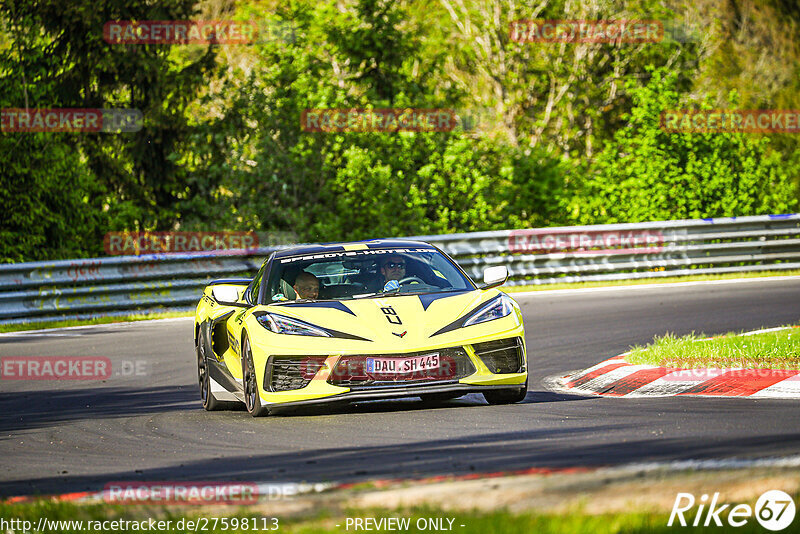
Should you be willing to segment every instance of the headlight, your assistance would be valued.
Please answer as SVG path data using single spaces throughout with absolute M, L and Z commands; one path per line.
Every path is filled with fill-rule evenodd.
M 258 322 L 267 329 L 275 333 L 282 334 L 324 337 L 333 337 L 332 334 L 321 328 L 299 320 L 285 316 L 273 313 L 266 313 L 257 317 Z
M 501 295 L 498 299 L 491 301 L 481 308 L 477 310 L 474 314 L 465 321 L 463 325 L 465 327 L 505 317 L 511 314 L 514 308 L 511 298 L 505 295 Z

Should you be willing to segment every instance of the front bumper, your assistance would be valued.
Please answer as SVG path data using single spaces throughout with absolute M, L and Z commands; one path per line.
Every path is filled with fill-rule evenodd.
M 436 347 L 421 351 L 386 354 L 343 354 L 327 356 L 272 355 L 268 357 L 264 369 L 260 393 L 261 401 L 272 410 L 312 404 L 346 402 L 361 400 L 397 398 L 438 393 L 459 393 L 464 394 L 494 389 L 505 389 L 524 386 L 527 380 L 527 358 L 522 330 L 510 336 L 476 340 L 471 343 L 457 346 Z M 372 357 L 404 357 L 422 355 L 428 353 L 441 353 L 445 361 L 450 356 L 452 372 L 445 375 L 413 376 L 408 379 L 380 380 L 362 374 L 356 365 L 357 373 L 342 378 L 340 363 Z
M 418 396 L 441 393 L 459 393 L 465 395 L 469 393 L 478 393 L 489 390 L 509 389 L 510 385 L 483 385 L 458 383 L 440 384 L 432 385 L 396 387 L 366 391 L 351 391 L 326 397 L 269 404 L 269 413 L 278 413 L 285 410 L 317 405 L 333 405 L 368 400 L 384 400 Z M 522 387 L 526 385 L 526 380 L 519 384 L 513 384 Z

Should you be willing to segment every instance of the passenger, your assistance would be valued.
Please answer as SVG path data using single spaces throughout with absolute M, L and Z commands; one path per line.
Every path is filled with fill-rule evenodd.
M 297 295 L 297 299 L 317 299 L 319 294 L 319 282 L 316 276 L 308 272 L 304 271 L 299 273 L 293 286 L 292 286 Z

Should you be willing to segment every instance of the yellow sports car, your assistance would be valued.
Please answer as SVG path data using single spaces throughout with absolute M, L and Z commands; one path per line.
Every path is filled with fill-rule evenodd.
M 482 285 L 476 286 L 454 261 L 436 247 L 423 242 L 399 240 L 374 240 L 354 243 L 298 246 L 273 252 L 252 280 L 218 280 L 208 284 L 196 309 L 194 334 L 201 399 L 206 410 L 222 409 L 242 401 L 253 417 L 303 405 L 416 396 L 433 401 L 450 399 L 479 391 L 491 405 L 523 401 L 527 391 L 527 372 L 523 322 L 518 304 L 497 288 L 509 278 L 506 266 L 486 268 Z

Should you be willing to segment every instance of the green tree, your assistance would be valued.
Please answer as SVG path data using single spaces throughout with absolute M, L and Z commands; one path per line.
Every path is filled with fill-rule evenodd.
M 410 133 L 305 132 L 300 125 L 303 111 L 310 108 L 414 107 L 457 108 L 465 95 L 460 89 L 437 86 L 435 72 L 442 70 L 446 54 L 433 54 L 423 43 L 424 25 L 416 22 L 418 6 L 395 1 L 356 0 L 345 4 L 294 2 L 281 6 L 275 15 L 296 25 L 296 37 L 292 42 L 273 41 L 237 53 L 230 63 L 249 65 L 249 71 L 232 69 L 219 95 L 235 95 L 222 118 L 209 124 L 192 153 L 209 155 L 198 167 L 195 174 L 219 176 L 221 185 L 211 210 L 232 225 L 263 230 L 295 231 L 302 239 L 326 241 L 372 237 L 471 231 L 547 223 L 556 215 L 561 166 L 543 153 L 527 157 L 519 148 L 467 132 Z M 225 214 L 225 205 L 234 208 Z
M 0 262 L 11 262 L 84 256 L 88 254 L 100 254 L 103 240 L 97 238 L 103 217 L 101 206 L 97 199 L 102 190 L 80 152 L 80 135 L 69 133 L 30 133 L 2 131 L 0 135 L 0 227 Z M 41 33 L 31 13 L 3 2 L 0 6 L 0 19 L 3 23 L 0 33 L 0 108 L 70 107 L 70 102 L 62 99 L 57 81 L 67 68 L 51 50 L 55 46 L 52 37 Z
M 92 2 L 1 0 L 0 19 L 4 28 L 0 42 L 0 100 L 5 108 L 134 108 L 145 116 L 143 128 L 138 133 L 2 134 L 4 179 L 29 185 L 31 199 L 53 198 L 53 202 L 39 202 L 33 212 L 42 225 L 34 224 L 27 229 L 28 235 L 16 239 L 43 245 L 37 252 L 9 253 L 8 258 L 33 258 L 58 257 L 68 250 L 70 255 L 99 255 L 102 250 L 102 235 L 112 229 L 171 229 L 196 205 L 184 201 L 201 193 L 201 184 L 191 180 L 180 161 L 195 128 L 186 112 L 207 82 L 216 52 L 214 46 L 195 46 L 181 50 L 162 45 L 122 45 L 105 42 L 103 34 L 104 23 L 115 20 L 188 20 L 197 14 L 194 0 L 168 0 L 154 4 L 145 0 L 100 0 Z M 29 202 L 6 194 L 8 201 Z M 15 235 L 17 230 L 9 228 L 2 235 Z M 66 250 L 59 243 L 76 243 Z
M 784 213 L 796 207 L 795 192 L 784 160 L 779 152 L 770 149 L 770 137 L 743 133 L 667 133 L 661 127 L 661 112 L 681 108 L 681 95 L 676 89 L 676 74 L 657 69 L 646 87 L 630 89 L 634 104 L 626 126 L 618 131 L 614 138 L 588 167 L 586 179 L 578 185 L 578 192 L 568 205 L 569 215 L 575 222 L 589 224 Z M 711 102 L 705 101 L 700 108 L 711 109 Z M 728 106 L 736 107 L 735 94 Z

